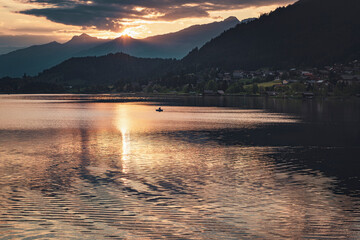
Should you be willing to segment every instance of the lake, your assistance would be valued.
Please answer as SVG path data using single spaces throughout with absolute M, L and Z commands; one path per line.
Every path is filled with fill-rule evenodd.
M 130 95 L 0 95 L 0 239 L 305 239 L 360 239 L 360 99 L 314 100 L 237 97 L 144 97 Z M 165 110 L 160 113 L 154 110 L 160 106 Z

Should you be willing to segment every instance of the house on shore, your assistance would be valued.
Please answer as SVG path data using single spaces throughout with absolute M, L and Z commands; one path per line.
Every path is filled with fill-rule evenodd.
M 341 75 L 341 79 L 338 81 L 349 85 L 352 85 L 358 83 L 360 84 L 360 75 Z

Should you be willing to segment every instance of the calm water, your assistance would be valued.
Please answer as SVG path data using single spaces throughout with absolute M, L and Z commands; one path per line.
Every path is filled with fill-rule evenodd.
M 106 95 L 0 95 L 0 239 L 290 239 L 360 239 L 360 99 L 342 101 L 338 100 L 312 101 L 233 97 L 225 98 L 143 98 Z M 154 112 L 159 105 L 166 111 L 160 113 Z

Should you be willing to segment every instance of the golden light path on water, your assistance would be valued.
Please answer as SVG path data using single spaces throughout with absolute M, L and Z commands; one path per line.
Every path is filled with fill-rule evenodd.
M 128 160 L 129 162 L 130 144 L 129 119 L 127 115 L 127 109 L 122 107 L 119 105 L 116 109 L 116 119 L 115 124 L 117 128 L 121 133 L 122 152 L 121 156 L 122 166 L 123 173 L 128 173 L 127 164 Z M 126 178 L 122 180 L 126 181 Z
M 235 143 L 242 135 L 231 136 L 239 129 L 250 131 L 261 127 L 266 131 L 267 127 L 298 124 L 299 119 L 290 115 L 274 113 L 262 110 L 208 107 L 163 106 L 164 113 L 155 112 L 156 105 L 145 103 L 86 103 L 37 101 L 27 100 L 23 101 L 4 101 L 0 103 L 0 222 L 0 235 L 7 239 L 25 238 L 68 239 L 249 239 L 257 238 L 266 239 L 337 238 L 355 239 L 359 237 L 359 199 L 342 194 L 336 194 L 331 190 L 337 180 L 317 170 L 305 168 L 299 169 L 293 159 L 284 156 L 280 153 L 295 151 L 300 147 L 250 145 Z

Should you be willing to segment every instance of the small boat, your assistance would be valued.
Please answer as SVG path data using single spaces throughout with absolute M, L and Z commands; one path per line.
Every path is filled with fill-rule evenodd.
M 160 106 L 159 108 L 155 110 L 158 112 L 163 112 L 163 108 L 162 110 Z

